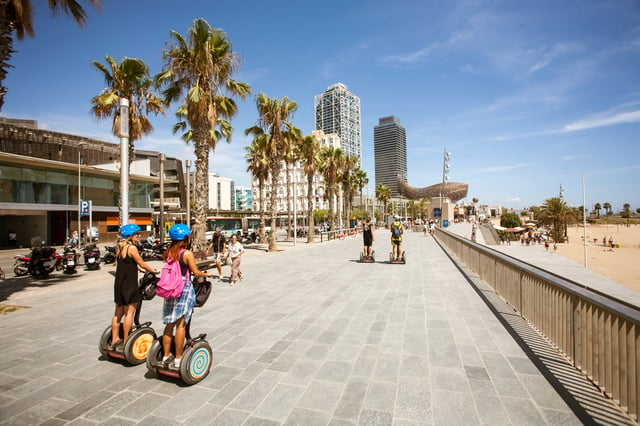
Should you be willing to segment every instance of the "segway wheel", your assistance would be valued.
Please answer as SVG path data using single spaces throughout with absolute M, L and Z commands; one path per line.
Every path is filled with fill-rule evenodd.
M 145 362 L 149 353 L 151 347 L 157 337 L 155 331 L 150 327 L 143 326 L 137 329 L 130 334 L 129 337 L 125 343 L 124 350 L 124 355 L 127 362 L 133 365 L 137 365 Z
M 193 346 L 189 346 L 185 348 L 180 366 L 180 378 L 187 384 L 192 385 L 204 379 L 209 373 L 213 358 L 212 350 L 208 342 L 202 340 L 194 343 Z
M 401 258 L 403 264 L 407 263 L 406 262 L 405 252 L 403 250 Z
M 101 355 L 106 358 L 109 358 L 108 349 L 107 351 L 108 346 L 111 342 L 112 334 L 112 327 L 108 326 L 104 331 L 101 336 L 99 343 L 99 350 Z
M 364 255 L 361 251 L 360 256 L 360 262 L 363 262 L 364 256 Z
M 394 259 L 393 252 L 391 252 L 389 256 L 389 262 L 392 263 L 393 263 Z
M 146 365 L 149 372 L 152 376 L 157 376 L 157 368 L 160 364 L 162 360 L 163 352 L 161 341 L 161 339 L 156 339 L 152 344 L 147 355 L 146 361 Z

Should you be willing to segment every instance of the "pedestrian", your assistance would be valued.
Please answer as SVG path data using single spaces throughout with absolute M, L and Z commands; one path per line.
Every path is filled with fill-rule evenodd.
M 549 248 L 549 244 L 548 240 L 545 240 L 544 246 L 545 248 L 545 250 L 547 253 Z
M 218 281 L 221 282 L 222 280 L 222 265 L 221 260 L 222 256 L 226 249 L 226 240 L 221 233 L 221 228 L 217 226 L 215 232 L 213 235 L 211 244 L 208 247 L 206 251 L 206 256 L 213 248 L 213 258 L 217 268 L 218 272 Z
M 230 242 L 227 248 L 228 254 L 232 261 L 231 270 L 230 285 L 233 286 L 237 283 L 235 282 L 242 280 L 242 273 L 239 268 L 240 267 L 241 259 L 242 254 L 244 254 L 244 249 L 242 245 L 237 241 L 237 234 L 232 234 Z
M 163 322 L 165 326 L 162 337 L 163 357 L 162 362 L 165 364 L 171 361 L 171 345 L 174 341 L 175 352 L 174 367 L 179 368 L 183 352 L 186 329 L 186 324 L 190 321 L 196 302 L 196 297 L 188 272 L 195 277 L 209 277 L 211 274 L 198 270 L 193 252 L 189 248 L 191 230 L 186 224 L 177 224 L 170 227 L 169 234 L 171 242 L 163 256 L 163 260 L 179 261 L 184 285 L 181 295 L 176 298 L 170 298 L 164 299 L 163 310 Z
M 144 262 L 140 256 L 137 247 L 141 238 L 141 230 L 139 226 L 134 224 L 128 224 L 121 227 L 120 234 L 123 240 L 116 246 L 116 270 L 114 284 L 114 294 L 115 310 L 112 320 L 112 332 L 111 349 L 125 343 L 132 327 L 136 308 L 141 299 L 141 295 L 138 286 L 138 269 L 145 270 L 156 274 L 160 273 Z M 122 320 L 124 338 L 120 339 L 120 326 Z
M 614 241 L 611 235 L 609 238 L 609 244 L 610 248 L 614 248 Z
M 607 242 L 606 236 L 603 236 L 603 246 L 605 246 L 606 248 Z
M 558 244 L 558 243 L 554 241 L 553 247 L 554 253 L 557 252 Z
M 363 232 L 364 254 L 365 257 L 372 257 L 373 255 L 372 245 L 374 240 L 373 229 L 371 223 L 371 219 L 367 216 L 363 225 Z M 426 226 L 425 229 L 426 231 Z
M 16 247 L 17 243 L 17 234 L 12 230 L 11 229 L 8 233 L 8 243 L 9 247 Z

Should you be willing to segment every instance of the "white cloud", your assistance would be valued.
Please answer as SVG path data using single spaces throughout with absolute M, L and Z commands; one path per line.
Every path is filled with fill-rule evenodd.
M 640 122 L 640 110 L 630 112 L 618 113 L 612 116 L 596 117 L 574 122 L 564 126 L 563 131 L 570 132 L 583 130 L 600 127 L 636 122 Z

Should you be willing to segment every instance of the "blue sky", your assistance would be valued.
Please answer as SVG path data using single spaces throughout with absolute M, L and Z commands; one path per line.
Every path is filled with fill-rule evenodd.
M 469 184 L 468 200 L 479 197 L 480 203 L 518 209 L 543 203 L 546 198 L 558 196 L 562 184 L 566 201 L 575 207 L 583 204 L 582 180 L 584 175 L 587 205 L 610 202 L 616 212 L 629 202 L 634 210 L 640 206 L 640 137 L 640 4 L 637 0 L 435 1 L 237 1 L 233 2 L 146 0 L 107 0 L 100 14 L 90 10 L 88 28 L 80 29 L 66 17 L 51 17 L 42 0 L 35 0 L 35 38 L 16 43 L 11 69 L 5 83 L 9 90 L 2 116 L 39 120 L 39 127 L 117 142 L 107 121 L 97 122 L 89 113 L 91 99 L 105 84 L 89 63 L 108 54 L 120 61 L 124 56 L 143 58 L 154 74 L 161 69 L 161 55 L 172 29 L 184 35 L 195 18 L 205 18 L 212 26 L 224 29 L 244 62 L 236 79 L 250 84 L 254 95 L 262 92 L 271 97 L 289 97 L 300 105 L 292 120 L 306 135 L 314 129 L 313 100 L 329 86 L 340 81 L 362 100 L 363 167 L 370 177 L 369 194 L 374 189 L 373 130 L 381 117 L 396 115 L 407 130 L 408 184 L 419 188 L 441 182 L 444 148 L 451 152 L 449 180 Z M 211 155 L 210 170 L 248 187 L 250 181 L 244 156 L 248 141 L 243 130 L 255 124 L 257 115 L 253 97 L 239 103 L 240 112 L 232 122 L 235 132 L 231 144 L 221 143 Z M 170 132 L 175 120 L 173 109 L 153 120 L 155 132 L 135 144 L 140 149 L 156 150 L 183 159 L 194 159 L 192 149 Z

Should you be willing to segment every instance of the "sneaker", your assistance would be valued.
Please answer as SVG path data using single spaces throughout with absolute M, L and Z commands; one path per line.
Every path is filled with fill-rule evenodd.
M 230 286 L 234 286 L 236 283 L 236 281 L 231 281 Z
M 169 363 L 173 355 L 169 355 L 167 356 L 163 356 L 162 361 L 162 363 L 166 365 L 167 364 Z
M 182 358 L 175 358 L 174 361 L 174 366 L 175 368 L 179 368 L 180 367 L 181 359 Z

